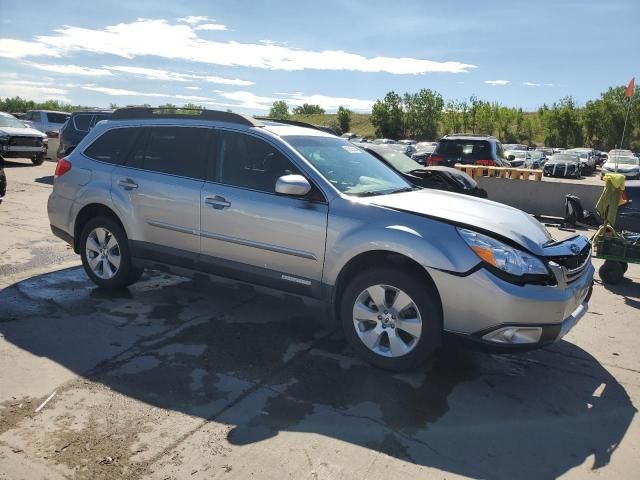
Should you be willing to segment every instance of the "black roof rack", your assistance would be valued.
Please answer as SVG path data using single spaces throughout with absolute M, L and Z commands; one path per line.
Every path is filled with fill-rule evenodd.
M 320 130 L 318 126 L 308 123 L 300 121 L 294 120 L 289 120 L 277 119 L 272 117 L 264 116 L 254 116 L 255 120 L 268 121 L 289 125 L 297 126 L 315 129 Z
M 173 107 L 127 107 L 115 110 L 112 116 L 112 120 L 132 119 L 150 119 L 167 118 L 190 119 L 220 121 L 258 127 L 264 125 L 250 117 L 235 113 L 223 111 L 193 108 Z M 175 110 L 179 110 L 182 112 L 191 112 L 189 113 L 176 113 Z
M 445 135 L 445 137 L 459 136 L 462 137 L 470 137 L 489 138 L 496 138 L 495 136 L 491 135 L 483 134 L 463 133 L 450 133 Z

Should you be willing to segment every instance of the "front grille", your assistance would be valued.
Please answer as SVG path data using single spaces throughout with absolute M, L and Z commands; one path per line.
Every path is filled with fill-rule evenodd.
M 42 138 L 38 137 L 17 136 L 11 138 L 9 142 L 9 146 L 24 147 L 40 147 L 43 145 Z
M 568 284 L 572 283 L 580 277 L 585 269 L 589 265 L 591 258 L 591 243 L 589 242 L 577 255 L 555 256 L 551 256 L 547 257 L 549 261 L 551 261 L 563 267 L 564 267 L 566 278 Z

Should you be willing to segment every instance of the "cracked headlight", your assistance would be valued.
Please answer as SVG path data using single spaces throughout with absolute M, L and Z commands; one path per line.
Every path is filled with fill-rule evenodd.
M 550 273 L 545 264 L 537 257 L 533 255 L 515 248 L 493 238 L 468 229 L 458 228 L 458 232 L 467 244 L 476 254 L 481 259 L 488 265 L 510 276 L 516 277 L 539 276 L 543 276 L 548 277 Z

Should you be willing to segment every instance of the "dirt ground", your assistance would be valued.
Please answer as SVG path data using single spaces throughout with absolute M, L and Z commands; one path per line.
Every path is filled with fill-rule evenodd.
M 353 355 L 337 332 L 323 321 L 324 309 L 300 298 L 210 277 L 184 278 L 153 271 L 129 289 L 115 294 L 97 289 L 85 276 L 77 256 L 49 231 L 45 204 L 52 185 L 53 162 L 37 167 L 21 161 L 7 162 L 8 196 L 0 208 L 0 479 L 208 479 L 212 478 L 263 479 L 449 479 L 460 478 L 529 479 L 565 478 L 634 479 L 640 470 L 640 425 L 636 415 L 640 399 L 640 266 L 630 266 L 625 282 L 605 288 L 597 277 L 589 312 L 564 340 L 543 350 L 517 355 L 491 355 L 448 347 L 417 371 L 395 375 L 373 369 Z

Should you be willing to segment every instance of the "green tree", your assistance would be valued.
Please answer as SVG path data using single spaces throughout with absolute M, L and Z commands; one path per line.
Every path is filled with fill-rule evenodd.
M 324 114 L 325 110 L 318 105 L 304 103 L 302 106 L 295 107 L 292 112 L 297 115 L 305 115 Z
M 339 126 L 343 133 L 349 132 L 351 121 L 352 112 L 348 109 L 342 106 L 338 108 L 337 114 Z
M 396 93 L 392 91 L 386 94 L 383 100 L 377 100 L 374 105 L 369 119 L 375 129 L 375 132 L 378 137 L 397 139 L 401 138 L 404 128 L 404 116 L 402 108 L 402 98 Z
M 583 110 L 583 120 L 586 140 L 589 145 L 600 150 L 609 150 L 616 147 L 623 148 L 638 147 L 636 140 L 640 134 L 638 130 L 640 126 L 640 89 L 636 89 L 632 97 L 630 105 L 624 96 L 626 88 L 622 86 L 617 87 L 610 87 L 607 91 L 602 93 L 599 99 L 587 102 Z M 629 106 L 629 117 L 625 134 L 624 146 L 620 144 L 626 114 Z
M 404 98 L 404 124 L 405 128 L 404 135 L 411 138 L 434 140 L 437 136 L 439 123 L 442 116 L 442 111 L 444 106 L 444 102 L 440 94 L 429 89 L 422 89 L 414 94 L 405 93 Z
M 572 97 L 564 97 L 558 102 L 549 107 L 541 109 L 541 118 L 545 131 L 545 145 L 566 148 L 578 147 L 583 145 L 583 136 L 582 123 L 579 110 L 575 102 Z
M 274 102 L 271 108 L 269 113 L 269 117 L 276 119 L 283 120 L 290 118 L 289 110 L 287 104 L 283 100 L 279 100 Z

